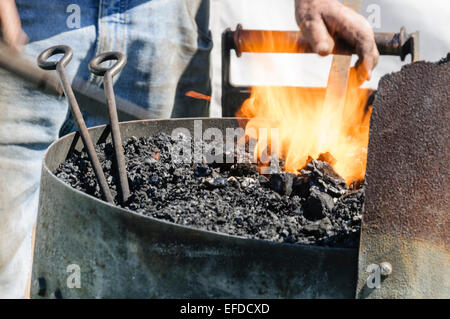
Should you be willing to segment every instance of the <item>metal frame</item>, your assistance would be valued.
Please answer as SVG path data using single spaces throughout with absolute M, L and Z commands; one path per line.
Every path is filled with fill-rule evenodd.
M 234 31 L 227 29 L 222 33 L 222 116 L 227 117 L 231 117 L 236 116 L 236 113 L 244 101 L 250 96 L 251 88 L 244 86 L 236 86 L 231 83 L 230 69 L 231 63 L 231 52 L 233 49 L 238 57 L 244 52 L 273 53 L 309 53 L 311 52 L 304 39 L 303 34 L 299 31 L 277 31 L 255 30 L 244 30 L 239 23 Z M 399 56 L 403 62 L 407 55 L 411 54 L 411 61 L 415 62 L 419 60 L 419 32 L 408 34 L 403 26 L 399 33 L 375 33 L 375 38 L 380 55 L 388 55 Z M 284 43 L 279 47 L 273 47 L 268 48 L 264 46 L 264 41 L 268 36 L 275 37 L 274 41 L 277 43 Z M 311 94 L 316 94 L 320 96 L 325 96 L 326 88 L 303 88 Z M 344 46 L 340 46 L 332 53 L 335 54 L 354 52 L 354 48 Z M 252 41 L 252 46 L 247 44 Z

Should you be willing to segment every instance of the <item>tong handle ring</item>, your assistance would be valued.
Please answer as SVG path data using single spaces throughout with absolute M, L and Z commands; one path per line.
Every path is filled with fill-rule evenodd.
M 43 51 L 38 57 L 38 66 L 45 70 L 55 70 L 59 64 L 64 67 L 70 62 L 73 56 L 73 51 L 69 46 L 63 45 L 56 45 L 58 46 L 53 46 Z M 49 58 L 58 54 L 63 54 L 63 57 L 56 61 L 48 61 Z
M 113 77 L 123 69 L 127 61 L 126 56 L 122 53 L 115 51 L 110 52 L 106 52 L 98 55 L 91 60 L 89 64 L 89 70 L 94 74 L 100 76 L 104 76 L 107 72 Z M 117 61 L 110 66 L 111 67 L 106 67 L 100 66 L 100 64 L 107 61 L 113 60 Z

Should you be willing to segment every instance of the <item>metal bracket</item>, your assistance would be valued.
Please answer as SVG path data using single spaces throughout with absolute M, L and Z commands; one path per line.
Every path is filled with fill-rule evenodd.
M 365 208 L 362 221 L 359 257 L 358 282 L 356 293 L 356 298 L 450 298 L 450 254 L 448 233 L 450 228 L 450 184 L 448 164 L 450 160 L 450 121 L 448 87 L 450 79 L 450 63 L 426 63 L 404 69 L 399 73 L 395 73 L 385 76 L 380 82 L 373 106 L 371 120 L 366 175 Z

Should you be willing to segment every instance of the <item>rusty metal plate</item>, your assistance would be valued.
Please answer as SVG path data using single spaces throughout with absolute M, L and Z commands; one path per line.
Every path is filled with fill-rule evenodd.
M 450 216 L 450 176 L 449 172 L 450 154 L 450 94 L 450 62 L 442 61 L 438 63 L 418 62 L 404 67 L 401 72 L 388 75 L 381 80 L 374 104 L 370 128 L 370 136 L 366 176 L 367 185 L 359 257 L 357 297 L 362 298 L 450 298 L 450 250 L 449 246 Z M 392 273 L 384 277 L 376 266 L 383 262 L 389 262 L 392 266 Z

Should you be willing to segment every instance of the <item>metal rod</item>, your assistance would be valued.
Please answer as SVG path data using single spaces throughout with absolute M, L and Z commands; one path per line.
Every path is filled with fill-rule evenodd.
M 113 87 L 113 77 L 122 70 L 126 63 L 126 58 L 121 52 L 107 52 L 97 56 L 90 61 L 89 68 L 93 74 L 104 77 L 104 87 L 110 122 L 116 161 L 118 171 L 122 202 L 126 202 L 130 194 L 125 162 L 125 158 L 123 148 L 117 113 L 115 97 Z M 111 60 L 117 60 L 110 68 L 102 67 L 99 65 L 106 61 L 110 61 Z
M 304 36 L 301 31 L 279 31 L 257 30 L 244 30 L 240 24 L 238 24 L 235 31 L 230 31 L 233 45 L 231 47 L 235 50 L 238 57 L 244 52 L 263 53 L 313 53 Z M 413 62 L 418 60 L 419 56 L 417 40 L 419 36 L 417 32 L 410 34 L 406 33 L 404 26 L 398 33 L 375 33 L 375 40 L 378 49 L 381 55 L 389 55 L 400 56 L 403 61 L 406 55 L 411 54 Z M 332 53 L 338 55 L 343 55 L 352 54 L 356 52 L 355 48 L 348 45 L 340 45 L 335 47 Z M 337 38 L 337 42 L 341 41 Z
M 71 47 L 62 45 L 60 46 L 54 46 L 47 49 L 40 54 L 38 58 L 38 64 L 42 69 L 49 70 L 56 70 L 58 74 L 64 93 L 68 100 L 70 109 L 75 120 L 83 142 L 86 149 L 104 199 L 109 203 L 113 203 L 113 197 L 111 193 L 99 160 L 95 150 L 94 145 L 88 131 L 78 104 L 65 72 L 65 67 L 70 61 L 73 55 Z M 65 54 L 59 61 L 46 61 L 52 56 L 57 54 Z

